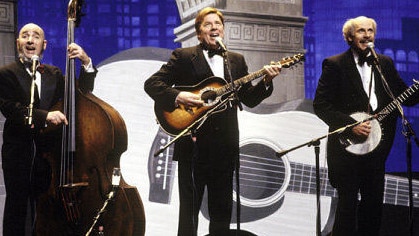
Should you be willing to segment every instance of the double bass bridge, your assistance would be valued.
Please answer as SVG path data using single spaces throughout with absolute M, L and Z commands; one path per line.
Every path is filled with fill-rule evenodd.
M 61 199 L 62 200 L 62 204 L 64 209 L 67 221 L 73 224 L 73 225 L 77 225 L 81 216 L 79 207 L 80 203 L 79 199 L 79 195 L 81 192 L 81 190 L 89 185 L 88 182 L 78 182 L 80 183 L 75 183 L 63 185 L 59 187 L 60 200 Z

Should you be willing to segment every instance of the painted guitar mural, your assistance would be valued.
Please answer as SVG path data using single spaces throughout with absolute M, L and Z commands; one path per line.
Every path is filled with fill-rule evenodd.
M 238 112 L 241 138 L 240 198 L 242 206 L 241 228 L 261 236 L 283 235 L 290 236 L 300 236 L 315 235 L 316 210 L 315 181 L 314 175 L 315 169 L 314 149 L 305 147 L 291 152 L 279 159 L 274 155 L 277 151 L 291 148 L 323 135 L 327 132 L 327 126 L 307 109 L 311 109 L 311 101 L 303 105 L 278 104 L 274 111 L 269 110 L 269 114 L 260 115 L 244 111 Z M 100 82 L 95 87 L 97 96 L 102 97 L 114 105 L 126 122 L 129 140 L 128 149 L 121 158 L 121 168 L 125 181 L 136 187 L 143 198 L 147 221 L 146 233 L 155 236 L 176 235 L 179 202 L 178 195 L 176 162 L 172 162 L 173 147 L 169 147 L 157 157 L 152 156 L 155 152 L 174 138 L 161 129 L 155 120 L 153 102 L 141 86 L 131 86 L 135 84 L 141 84 L 160 67 L 170 56 L 171 50 L 151 48 L 133 48 L 115 56 L 115 61 L 101 65 L 97 78 Z M 324 163 L 325 141 L 321 141 L 320 151 L 322 193 L 321 200 L 322 230 L 327 233 L 333 209 L 335 192 L 327 183 L 327 168 Z M 387 175 L 386 202 L 396 205 L 407 205 L 407 183 L 405 179 Z M 205 217 L 207 211 L 203 208 L 199 218 L 198 235 L 205 235 L 208 231 L 208 221 Z M 283 76 L 293 77 L 293 71 L 289 69 Z M 418 182 L 414 181 L 414 193 L 418 193 Z M 150 55 L 158 59 L 150 60 Z M 288 111 L 277 113 L 279 109 Z M 415 206 L 419 205 L 415 197 Z M 118 83 L 114 82 L 118 77 Z M 306 105 L 310 108 L 304 109 Z M 232 224 L 232 228 L 237 226 Z
M 239 120 L 241 133 L 240 170 L 240 182 L 241 218 L 242 227 L 251 229 L 256 235 L 272 235 L 272 227 L 269 232 L 265 229 L 274 221 L 277 228 L 277 235 L 311 235 L 315 232 L 316 206 L 316 183 L 314 159 L 314 150 L 296 150 L 295 153 L 291 152 L 279 159 L 274 155 L 279 151 L 310 140 L 327 132 L 326 126 L 311 113 L 296 111 L 264 115 L 255 114 L 244 111 L 239 113 Z M 149 157 L 149 168 L 150 184 L 149 201 L 170 204 L 170 198 L 172 194 L 172 186 L 175 179 L 176 162 L 172 162 L 172 146 L 157 158 L 152 155 L 155 151 L 170 140 L 170 136 L 160 129 L 153 142 Z M 324 235 L 329 232 L 333 223 L 334 205 L 337 192 L 328 184 L 327 169 L 323 160 L 323 164 L 320 168 L 321 183 L 322 227 Z M 386 174 L 384 203 L 404 206 L 408 206 L 408 183 L 406 179 Z M 413 181 L 413 190 L 415 194 L 419 194 L 419 181 Z M 204 207 L 200 209 L 204 217 L 208 220 L 208 210 Z M 419 197 L 414 197 L 415 206 L 419 206 Z M 275 121 L 275 126 L 271 126 L 272 121 Z M 325 150 L 325 146 L 321 146 L 321 150 Z M 234 212 L 233 223 L 236 219 Z
M 182 91 L 188 91 L 199 95 L 204 102 L 204 105 L 200 107 L 186 107 L 182 105 L 172 111 L 167 111 L 156 105 L 155 108 L 155 114 L 160 125 L 166 132 L 175 136 L 192 125 L 211 110 L 222 110 L 223 106 L 217 107 L 220 105 L 220 101 L 227 96 L 233 91 L 233 86 L 221 78 L 213 76 L 202 81 L 198 84 L 194 86 L 176 86 L 176 88 Z M 241 86 L 265 75 L 266 73 L 264 69 L 259 70 L 234 81 L 234 88 L 238 88 Z M 304 54 L 297 54 L 291 57 L 286 57 L 274 64 L 279 65 L 283 68 L 288 68 L 303 61 L 304 59 Z

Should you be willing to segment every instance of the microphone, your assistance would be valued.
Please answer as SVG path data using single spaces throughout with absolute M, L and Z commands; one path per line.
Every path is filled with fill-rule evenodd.
M 375 60 L 375 63 L 376 61 L 378 65 L 379 60 L 376 52 L 374 48 L 374 44 L 373 42 L 369 42 L 368 41 L 367 46 L 370 50 Z
M 32 63 L 32 73 L 35 73 L 36 70 L 38 65 L 39 65 L 39 56 L 35 55 L 33 55 L 31 59 Z
M 222 49 L 225 53 L 227 50 L 227 49 L 223 42 L 221 37 L 216 37 L 215 39 L 217 43 Z

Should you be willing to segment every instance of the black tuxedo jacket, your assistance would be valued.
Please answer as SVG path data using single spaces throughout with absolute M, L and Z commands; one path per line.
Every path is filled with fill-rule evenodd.
M 63 99 L 64 93 L 64 76 L 58 67 L 48 65 L 44 65 L 41 74 L 41 99 L 39 108 L 33 108 L 33 115 L 34 129 L 31 129 L 25 124 L 25 117 L 28 113 L 27 108 L 30 103 L 30 90 L 32 79 L 21 62 L 18 60 L 0 69 L 0 110 L 6 119 L 3 136 L 4 138 L 3 143 L 19 143 L 31 140 L 33 132 L 35 129 L 35 133 L 45 127 L 47 113 L 59 102 Z M 85 73 L 82 68 L 79 81 L 79 87 L 85 90 L 93 90 L 94 80 L 97 72 L 95 68 L 95 73 Z
M 144 89 L 155 102 L 155 104 L 168 110 L 175 110 L 175 101 L 176 97 L 180 91 L 172 86 L 188 86 L 195 85 L 209 77 L 214 76 L 204 56 L 202 48 L 200 45 L 187 48 L 180 48 L 173 51 L 171 57 L 167 63 L 163 65 L 159 71 L 152 75 L 149 79 L 145 81 Z M 233 108 L 222 112 L 212 115 L 196 133 L 197 138 L 202 143 L 215 138 L 226 144 L 231 148 L 225 151 L 238 156 L 239 140 L 239 136 L 237 116 L 237 110 Z M 239 91 L 239 98 L 242 103 L 249 107 L 253 107 L 259 104 L 262 100 L 271 95 L 273 87 L 266 88 L 263 81 L 254 86 L 250 83 L 243 86 Z M 232 52 L 228 52 L 228 57 L 233 80 L 240 78 L 248 74 L 248 69 L 244 57 L 240 54 Z M 184 137 L 175 144 L 174 160 L 178 160 L 184 158 L 190 159 L 192 156 L 192 142 L 190 137 Z
M 318 85 L 313 103 L 315 113 L 327 124 L 332 131 L 350 124 L 356 121 L 349 115 L 355 112 L 368 112 L 369 106 L 367 93 L 363 89 L 361 77 L 357 69 L 353 56 L 352 51 L 349 50 L 341 54 L 333 56 L 324 60 L 322 66 L 322 73 Z M 378 147 L 372 152 L 364 155 L 380 158 L 383 164 L 391 148 L 394 138 L 397 117 L 399 112 L 396 110 L 389 116 L 383 120 L 381 125 L 383 136 L 382 140 Z M 383 55 L 379 55 L 379 61 L 384 77 L 388 83 L 392 91 L 396 97 L 402 93 L 407 87 L 396 70 L 392 60 L 388 57 Z M 359 156 L 349 154 L 339 142 L 338 135 L 333 135 L 328 138 L 327 154 L 329 171 L 334 171 L 340 158 L 359 158 Z M 378 101 L 378 107 L 375 112 L 379 112 L 393 100 L 385 91 L 382 81 L 378 72 L 375 72 L 375 90 Z M 419 101 L 419 96 L 416 94 L 406 101 L 404 105 L 413 105 Z

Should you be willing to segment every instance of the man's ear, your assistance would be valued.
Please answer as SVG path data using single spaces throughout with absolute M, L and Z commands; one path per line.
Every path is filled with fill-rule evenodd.
M 46 49 L 47 45 L 47 40 L 44 40 L 43 43 L 43 51 Z
M 20 39 L 16 39 L 16 47 L 19 54 L 21 51 L 19 40 Z

